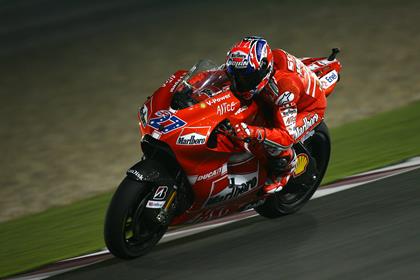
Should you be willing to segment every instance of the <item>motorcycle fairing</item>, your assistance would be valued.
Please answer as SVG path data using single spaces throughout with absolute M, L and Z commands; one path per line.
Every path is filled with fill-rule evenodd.
M 325 57 L 319 58 L 301 58 L 301 61 L 311 70 L 317 75 L 320 80 L 321 84 L 325 91 L 327 97 L 332 93 L 336 85 L 339 80 L 339 73 L 341 69 L 341 65 L 339 61 L 335 59 L 331 60 Z

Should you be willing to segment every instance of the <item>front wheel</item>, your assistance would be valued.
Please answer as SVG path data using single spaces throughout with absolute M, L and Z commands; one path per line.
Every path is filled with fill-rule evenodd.
M 106 245 L 109 250 L 114 256 L 125 259 L 135 258 L 145 254 L 153 248 L 161 238 L 167 230 L 167 226 L 164 226 L 152 220 L 144 213 L 147 202 L 151 196 L 153 191 L 153 187 L 148 186 L 146 182 L 139 182 L 126 177 L 119 186 L 112 199 L 107 212 L 105 220 L 104 233 L 104 237 Z
M 321 122 L 314 130 L 314 135 L 305 141 L 304 146 L 307 152 L 315 161 L 314 167 L 316 172 L 311 173 L 308 171 L 301 175 L 302 177 L 306 176 L 309 180 L 310 183 L 301 183 L 301 178 L 297 179 L 291 178 L 283 190 L 269 197 L 264 203 L 254 209 L 262 216 L 269 218 L 275 218 L 294 213 L 304 206 L 318 188 L 325 174 L 329 161 L 331 148 L 328 128 L 324 122 Z

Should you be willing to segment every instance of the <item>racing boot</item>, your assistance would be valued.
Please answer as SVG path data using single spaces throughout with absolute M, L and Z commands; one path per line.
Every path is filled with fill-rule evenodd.
M 268 194 L 272 194 L 282 190 L 289 180 L 290 176 L 295 169 L 296 165 L 296 155 L 293 149 L 289 149 L 280 154 L 279 157 L 274 158 L 270 159 L 269 164 L 269 175 L 263 188 L 264 193 Z
M 281 191 L 283 188 L 287 183 L 290 177 L 290 175 L 286 175 L 288 176 L 281 177 L 273 176 L 272 178 L 268 178 L 265 183 L 265 185 L 263 188 L 264 193 L 269 194 L 273 194 L 273 193 Z

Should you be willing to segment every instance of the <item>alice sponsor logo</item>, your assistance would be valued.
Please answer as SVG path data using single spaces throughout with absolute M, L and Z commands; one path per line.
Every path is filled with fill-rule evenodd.
M 228 103 L 223 103 L 218 105 L 217 108 L 217 114 L 219 115 L 223 115 L 228 112 L 233 112 L 235 109 L 236 104 L 235 102 L 232 102 Z
M 308 120 L 306 116 L 305 118 L 304 116 L 303 121 L 304 122 L 302 126 L 297 126 L 296 129 L 296 138 L 298 138 L 302 135 L 315 124 L 317 123 L 319 118 L 318 114 L 315 114 Z

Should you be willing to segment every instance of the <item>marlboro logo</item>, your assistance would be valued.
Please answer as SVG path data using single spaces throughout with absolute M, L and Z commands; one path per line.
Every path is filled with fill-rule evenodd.
M 188 127 L 183 129 L 179 136 L 177 140 L 177 145 L 200 145 L 205 144 L 209 131 L 210 127 Z
M 313 116 L 308 119 L 309 118 L 305 117 L 303 119 L 303 124 L 300 126 L 296 126 L 295 130 L 296 134 L 296 139 L 303 135 L 304 133 L 310 129 L 318 122 L 319 118 L 318 114 L 315 113 Z
M 223 184 L 225 183 L 226 177 L 222 177 L 220 180 L 214 181 L 212 187 L 210 195 L 206 203 L 206 206 L 211 206 L 229 200 L 235 199 L 250 192 L 258 186 L 258 170 L 255 172 L 244 174 L 234 174 L 228 176 L 229 182 L 227 186 Z

